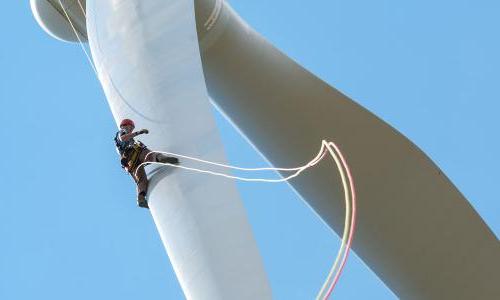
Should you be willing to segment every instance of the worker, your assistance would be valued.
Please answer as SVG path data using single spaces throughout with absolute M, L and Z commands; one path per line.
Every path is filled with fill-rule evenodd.
M 129 119 L 123 119 L 120 124 L 120 129 L 115 136 L 115 142 L 117 150 L 120 154 L 122 167 L 132 176 L 137 185 L 137 202 L 139 207 L 149 208 L 148 203 L 146 198 L 148 189 L 149 182 L 146 173 L 144 169 L 144 165 L 140 166 L 142 163 L 149 162 L 156 162 L 174 164 L 180 163 L 177 157 L 171 157 L 158 153 L 152 153 L 142 142 L 133 140 L 136 136 L 149 133 L 148 129 L 144 129 L 134 132 L 135 126 L 134 122 Z

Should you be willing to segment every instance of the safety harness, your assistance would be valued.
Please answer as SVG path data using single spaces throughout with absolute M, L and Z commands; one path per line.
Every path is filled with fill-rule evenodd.
M 145 147 L 142 143 L 138 142 L 134 143 L 127 156 L 128 160 L 126 163 L 125 169 L 129 172 L 133 170 L 138 166 L 139 162 L 139 157 L 141 152 Z M 123 162 L 122 165 L 123 167 Z
M 133 139 L 126 141 L 122 141 L 120 138 L 120 131 L 116 134 L 114 139 L 117 151 L 120 156 L 121 165 L 126 171 L 131 172 L 139 165 L 139 159 L 141 151 L 147 147 L 143 143 L 134 141 Z

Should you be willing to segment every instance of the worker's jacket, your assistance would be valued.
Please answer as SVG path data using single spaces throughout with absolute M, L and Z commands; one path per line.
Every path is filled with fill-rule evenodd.
M 126 141 L 121 140 L 121 136 L 125 135 L 127 133 L 125 130 L 121 130 L 116 133 L 115 138 L 115 143 L 117 151 L 119 154 L 121 159 L 121 163 L 122 167 L 128 171 L 133 169 L 140 163 L 139 160 L 140 152 L 147 147 L 140 142 L 136 142 L 133 137 Z
M 135 142 L 134 138 L 130 138 L 130 139 L 126 141 L 122 141 L 121 136 L 125 135 L 127 132 L 124 130 L 119 130 L 116 134 L 114 139 L 116 147 L 118 152 L 121 156 L 125 155 L 127 151 L 132 149 Z

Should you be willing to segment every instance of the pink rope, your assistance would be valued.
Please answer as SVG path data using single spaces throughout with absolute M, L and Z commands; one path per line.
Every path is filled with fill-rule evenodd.
M 342 153 L 336 144 L 332 142 L 330 143 L 335 149 L 338 154 L 347 173 L 349 179 L 349 183 L 352 197 L 352 205 L 351 224 L 351 228 L 346 248 L 346 251 L 341 264 L 339 270 L 335 276 L 334 280 L 327 293 L 324 299 L 329 299 L 343 271 L 345 265 L 349 256 L 349 254 L 352 242 L 355 229 L 356 221 L 356 197 L 354 183 L 351 172 L 347 163 Z

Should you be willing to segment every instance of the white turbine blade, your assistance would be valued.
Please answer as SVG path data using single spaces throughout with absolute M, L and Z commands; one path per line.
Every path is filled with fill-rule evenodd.
M 212 161 L 225 162 L 225 156 L 206 91 L 198 45 L 193 2 L 182 0 L 87 0 L 87 26 L 90 45 L 99 75 L 115 119 L 130 118 L 135 120 L 138 127 L 150 129 L 150 134 L 140 139 L 151 149 L 161 151 L 172 151 Z M 271 292 L 259 253 L 250 228 L 244 208 L 236 189 L 234 181 L 167 168 L 150 172 L 151 179 L 149 201 L 152 215 L 185 295 L 189 299 L 271 299 Z
M 500 246 L 496 237 L 459 191 L 427 156 L 405 137 L 374 115 L 304 69 L 273 47 L 239 18 L 230 7 L 215 0 L 198 0 L 197 5 L 197 23 L 204 71 L 209 93 L 216 104 L 274 166 L 287 166 L 306 159 L 314 153 L 318 140 L 327 139 L 336 141 L 346 154 L 356 182 L 358 197 L 359 224 L 354 242 L 354 250 L 382 280 L 402 299 L 494 299 L 500 295 Z M 342 229 L 343 211 L 341 190 L 339 186 L 331 184 L 337 175 L 329 165 L 322 165 L 291 182 L 293 186 L 330 227 L 340 234 Z

